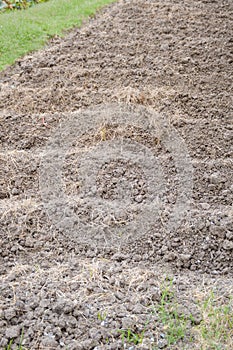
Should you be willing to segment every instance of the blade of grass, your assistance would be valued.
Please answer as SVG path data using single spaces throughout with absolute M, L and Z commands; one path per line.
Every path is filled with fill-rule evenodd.
M 64 35 L 64 31 L 81 25 L 83 20 L 89 16 L 94 15 L 97 10 L 114 1 L 112 0 L 51 0 L 31 7 L 26 10 L 6 12 L 0 14 L 0 70 L 4 69 L 6 66 L 14 63 L 16 59 L 32 51 L 37 50 L 42 47 L 48 40 L 50 38 L 56 35 L 60 36 Z

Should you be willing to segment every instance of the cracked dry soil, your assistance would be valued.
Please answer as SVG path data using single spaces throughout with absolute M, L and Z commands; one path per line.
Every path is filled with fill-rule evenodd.
M 0 74 L 0 327 L 0 348 L 4 349 L 12 338 L 17 345 L 23 328 L 23 344 L 28 349 L 159 349 L 201 349 L 197 339 L 189 343 L 190 335 L 171 345 L 167 343 L 164 327 L 156 312 L 152 312 L 160 302 L 164 279 L 169 275 L 173 280 L 173 287 L 182 312 L 192 314 L 194 324 L 199 325 L 202 317 L 196 300 L 208 290 L 214 290 L 219 297 L 227 299 L 233 294 L 233 176 L 233 128 L 232 117 L 233 7 L 231 0 L 185 0 L 147 1 L 121 0 L 105 9 L 78 29 L 73 29 L 64 39 L 54 38 L 45 49 L 26 56 Z M 47 142 L 55 129 L 65 122 L 71 113 L 105 103 L 122 103 L 132 106 L 142 105 L 164 115 L 185 141 L 194 170 L 192 199 L 189 215 L 175 232 L 165 232 L 163 224 L 167 214 L 166 210 L 155 223 L 153 230 L 125 241 L 119 235 L 119 245 L 109 246 L 91 241 L 77 242 L 57 229 L 44 208 L 39 187 L 39 173 L 41 158 Z M 164 202 L 167 206 L 175 204 L 177 194 L 177 174 L 171 154 L 164 149 L 163 144 L 144 131 L 129 126 L 123 130 L 117 125 L 106 125 L 104 130 L 100 129 L 88 129 L 67 154 L 63 169 L 65 194 L 72 197 L 79 194 L 80 189 L 77 153 L 89 150 L 105 140 L 111 141 L 113 136 L 135 141 L 147 147 L 161 160 L 166 186 Z M 148 190 L 143 171 L 139 165 L 118 158 L 102 165 L 96 179 L 99 196 L 104 200 L 122 200 L 126 197 L 140 207 L 146 199 Z M 144 333 L 143 343 L 123 345 L 121 329 L 130 329 L 138 334 Z M 123 225 L 130 218 L 126 211 L 119 214 L 119 218 L 108 225 Z M 92 217 L 87 209 L 80 214 L 89 222 L 104 222 L 105 218 Z

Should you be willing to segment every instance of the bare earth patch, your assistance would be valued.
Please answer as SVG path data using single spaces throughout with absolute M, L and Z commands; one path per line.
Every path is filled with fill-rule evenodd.
M 114 349 L 204 349 L 233 349 L 233 208 L 232 204 L 233 192 L 232 35 L 232 1 L 185 0 L 147 1 L 121 0 L 106 9 L 79 29 L 73 30 L 64 39 L 54 38 L 44 50 L 28 55 L 0 74 L 0 335 L 0 348 L 17 349 L 21 341 L 23 349 Z

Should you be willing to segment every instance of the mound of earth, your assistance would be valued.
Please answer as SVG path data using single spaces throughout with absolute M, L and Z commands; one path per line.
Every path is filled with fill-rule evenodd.
M 195 298 L 207 289 L 214 289 L 217 294 L 226 299 L 233 293 L 233 184 L 232 61 L 232 23 L 233 7 L 231 1 L 186 0 L 182 2 L 175 0 L 157 1 L 121 0 L 107 8 L 80 28 L 72 30 L 64 39 L 54 38 L 45 49 L 26 56 L 0 74 L 0 279 L 0 345 L 3 350 L 12 338 L 18 343 L 23 328 L 24 335 L 23 344 L 28 349 L 158 349 L 200 349 L 200 343 L 189 343 L 186 338 L 173 345 L 167 342 L 162 325 L 156 313 L 150 311 L 161 299 L 164 276 L 171 275 L 181 310 L 189 310 L 196 326 L 202 321 Z M 122 332 L 126 328 L 144 336 L 142 343 L 136 341 L 131 347 L 122 343 Z M 179 213 L 172 222 L 174 212 Z

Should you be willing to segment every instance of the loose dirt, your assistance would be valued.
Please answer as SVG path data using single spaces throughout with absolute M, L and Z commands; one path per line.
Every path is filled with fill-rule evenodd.
M 25 347 L 29 349 L 183 349 L 201 349 L 197 339 L 189 345 L 188 336 L 174 345 L 168 343 L 162 323 L 154 309 L 161 299 L 164 282 L 170 275 L 180 306 L 191 313 L 197 326 L 202 321 L 197 299 L 209 290 L 226 299 L 232 295 L 233 285 L 233 156 L 232 67 L 233 7 L 231 1 L 186 0 L 146 1 L 123 0 L 111 5 L 78 29 L 74 29 L 63 38 L 54 38 L 45 49 L 26 56 L 0 74 L 0 303 L 0 347 L 4 349 L 11 339 L 18 341 L 23 328 Z M 182 182 L 188 199 L 178 227 L 168 228 L 169 219 L 182 193 Z M 180 159 L 187 157 L 192 174 L 188 187 L 190 173 L 178 167 L 173 151 L 177 146 L 164 140 L 171 130 L 174 137 L 168 140 L 180 143 Z M 52 186 L 58 198 L 60 191 L 68 201 L 63 203 L 62 211 L 53 215 L 51 208 L 51 193 L 46 197 L 46 189 Z M 50 150 L 64 150 L 63 143 L 69 139 L 60 171 L 63 183 L 51 184 L 56 177 L 57 164 Z M 145 332 L 142 344 L 123 345 L 122 329 L 130 329 L 137 334 Z M 83 226 L 75 226 L 76 236 L 71 233 L 70 221 L 63 221 L 64 203 L 68 205 Z M 160 190 L 159 181 L 163 184 L 160 199 L 162 204 L 154 216 L 153 195 Z M 165 121 L 165 126 L 149 125 L 150 117 L 155 115 Z M 80 129 L 75 140 L 70 129 L 71 121 L 76 125 L 73 134 Z M 55 166 L 51 182 L 49 176 L 51 166 Z M 127 116 L 123 124 L 121 115 Z

